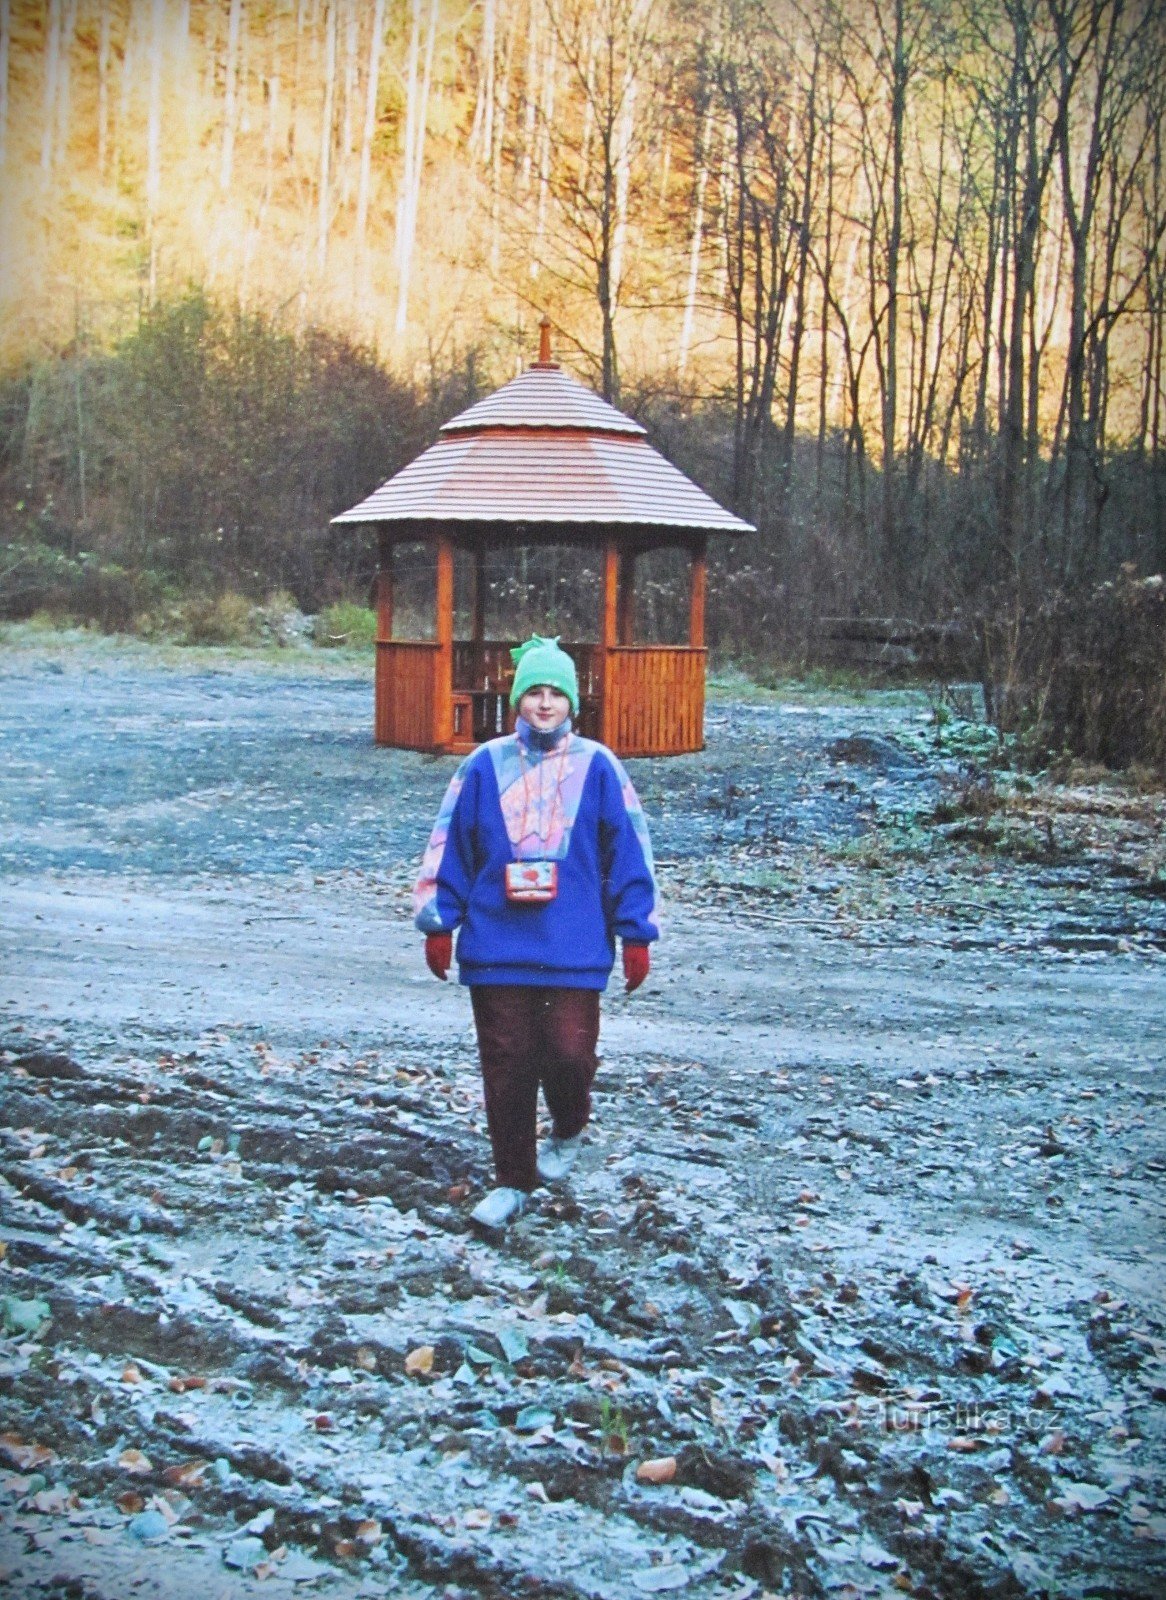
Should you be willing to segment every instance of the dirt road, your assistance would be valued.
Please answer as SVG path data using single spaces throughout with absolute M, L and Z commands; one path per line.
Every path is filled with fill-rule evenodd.
M 12 1595 L 633 1595 L 1155 1595 L 1166 1591 L 1166 1317 L 1162 1217 L 1165 904 L 1159 891 L 1162 803 L 1097 785 L 1018 794 L 1004 819 L 983 805 L 953 743 L 938 749 L 923 696 L 873 695 L 851 705 L 794 695 L 714 703 L 702 756 L 632 765 L 661 856 L 668 925 L 648 986 L 606 998 L 597 1112 L 577 1177 L 493 1248 L 468 1232 L 465 1213 L 489 1177 L 467 993 L 424 972 L 404 893 L 452 762 L 373 749 L 364 669 L 60 644 L 0 653 L 3 1122 L 0 1564 Z

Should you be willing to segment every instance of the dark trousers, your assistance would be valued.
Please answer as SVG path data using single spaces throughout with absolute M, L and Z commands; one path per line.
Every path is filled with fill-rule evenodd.
M 485 1104 L 498 1184 L 530 1192 L 536 1185 L 536 1124 L 538 1088 L 541 1082 L 556 1136 L 568 1138 L 581 1132 L 590 1117 L 590 1088 L 597 1068 L 596 1048 L 600 1015 L 598 990 L 501 985 L 475 985 L 470 988 L 485 1094 Z

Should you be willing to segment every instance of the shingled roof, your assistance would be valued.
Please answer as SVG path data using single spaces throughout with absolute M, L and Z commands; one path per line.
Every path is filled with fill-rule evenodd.
M 646 430 L 547 359 L 539 361 L 507 384 L 443 425 L 438 441 L 363 501 L 331 520 L 335 523 L 438 523 L 632 527 L 732 533 L 753 532 L 752 526 L 723 508 L 647 443 Z

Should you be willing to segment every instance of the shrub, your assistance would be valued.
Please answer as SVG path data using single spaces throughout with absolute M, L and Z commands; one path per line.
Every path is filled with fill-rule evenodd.
M 182 609 L 183 631 L 181 642 L 190 645 L 240 645 L 257 642 L 259 631 L 255 609 L 245 596 L 229 591 L 217 597 L 199 597 L 188 601 Z
M 324 609 L 317 617 L 313 635 L 316 644 L 325 647 L 346 646 L 350 648 L 371 649 L 376 640 L 377 618 L 375 611 L 351 602 L 339 602 Z
M 1058 592 L 1032 611 L 984 621 L 986 692 L 998 727 L 1016 733 L 1036 761 L 1063 753 L 1114 768 L 1142 765 L 1166 777 L 1166 581 L 1161 574 L 1141 579 L 1127 566 L 1116 580 L 1100 584 L 1088 595 Z
M 254 622 L 256 630 L 265 642 L 284 648 L 302 640 L 308 629 L 308 622 L 299 608 L 295 596 L 283 589 L 267 597 L 265 602 L 254 610 Z

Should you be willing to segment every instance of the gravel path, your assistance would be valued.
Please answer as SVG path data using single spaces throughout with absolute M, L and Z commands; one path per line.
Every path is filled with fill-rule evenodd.
M 667 897 L 667 933 L 644 991 L 606 997 L 597 1112 L 577 1175 L 494 1248 L 468 1232 L 465 1214 L 489 1176 L 467 994 L 428 978 L 406 910 L 410 876 L 452 762 L 372 748 L 365 669 L 53 644 L 1 653 L 0 892 L 3 896 L 0 1340 L 0 1585 L 15 1596 L 462 1595 L 630 1596 L 1160 1594 L 1166 1591 L 1166 1297 L 1163 1261 L 1161 802 L 1097 783 L 1017 795 L 1004 820 L 976 813 L 977 778 L 935 743 L 927 701 L 905 693 L 830 704 L 804 696 L 713 703 L 704 754 L 631 766 L 651 819 Z

